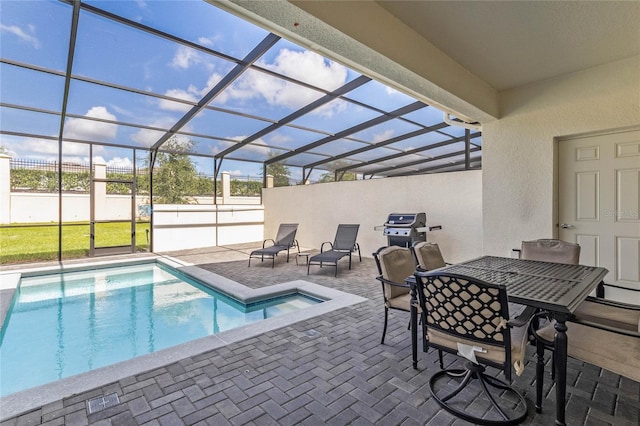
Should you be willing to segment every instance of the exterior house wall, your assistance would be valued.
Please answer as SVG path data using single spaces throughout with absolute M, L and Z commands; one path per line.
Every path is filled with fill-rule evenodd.
M 483 124 L 483 246 L 485 254 L 509 256 L 512 248 L 518 248 L 522 240 L 557 237 L 557 162 L 556 153 L 557 139 L 567 136 L 640 125 L 640 57 L 635 57 L 505 92 L 501 94 L 502 119 Z
M 303 249 L 319 249 L 323 241 L 333 241 L 338 223 L 360 223 L 358 241 L 363 256 L 370 257 L 375 250 L 388 243 L 381 230 L 374 230 L 375 226 L 382 225 L 390 213 L 409 213 L 426 212 L 428 226 L 441 225 L 443 229 L 427 233 L 427 240 L 439 243 L 446 260 L 452 262 L 465 260 L 482 254 L 482 171 L 461 172 L 319 184 L 313 185 L 273 188 L 263 190 L 263 201 L 265 208 L 265 238 L 274 238 L 280 223 L 299 223 L 297 238 Z

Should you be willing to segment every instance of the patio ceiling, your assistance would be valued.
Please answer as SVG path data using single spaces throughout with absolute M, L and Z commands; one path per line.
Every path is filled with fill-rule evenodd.
M 464 170 L 481 166 L 482 133 L 446 123 L 441 111 L 249 23 L 206 2 L 63 1 L 49 0 L 40 2 L 2 2 L 1 107 L 0 147 L 26 157 L 29 147 L 36 152 L 52 152 L 71 143 L 92 144 L 119 149 L 166 150 L 168 140 L 191 141 L 193 154 L 215 159 L 216 174 L 231 160 L 264 165 L 277 163 L 301 169 L 304 180 L 321 170 L 356 173 L 366 178 Z

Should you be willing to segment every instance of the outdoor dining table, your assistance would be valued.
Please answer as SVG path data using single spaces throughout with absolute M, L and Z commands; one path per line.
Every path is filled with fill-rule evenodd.
M 556 321 L 555 327 L 556 331 L 554 341 L 556 377 L 556 425 L 565 425 L 566 376 L 567 364 L 567 327 L 566 323 L 578 306 L 602 281 L 608 272 L 606 268 L 536 261 L 490 256 L 484 256 L 472 260 L 439 268 L 438 272 L 459 274 L 491 283 L 505 285 L 509 302 L 533 307 L 548 311 Z M 413 368 L 417 368 L 417 293 L 415 277 L 411 276 L 406 279 L 411 289 L 411 324 Z

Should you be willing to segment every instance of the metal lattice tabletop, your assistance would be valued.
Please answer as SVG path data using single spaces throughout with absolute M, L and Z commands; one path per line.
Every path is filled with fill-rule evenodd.
M 473 277 L 487 282 L 504 285 L 511 301 L 547 309 L 568 312 L 572 312 L 580 301 L 586 297 L 604 277 L 607 272 L 605 268 L 525 260 L 488 256 L 441 268 L 441 271 Z

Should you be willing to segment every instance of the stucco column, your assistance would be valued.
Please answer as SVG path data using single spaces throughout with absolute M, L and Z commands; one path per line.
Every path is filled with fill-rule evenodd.
M 221 174 L 222 192 L 222 200 L 223 204 L 231 204 L 231 200 L 230 179 L 230 174 L 226 172 L 222 172 Z
M 0 153 L 0 224 L 7 224 L 11 222 L 11 217 L 10 213 L 11 201 L 10 166 L 10 161 L 11 157 L 5 154 Z
M 108 210 L 106 198 L 106 182 L 94 182 L 94 195 L 95 217 L 96 220 L 104 220 L 108 219 Z M 94 164 L 94 179 L 106 179 L 106 164 Z
M 274 186 L 274 177 L 271 175 L 267 175 L 266 178 L 266 188 L 273 188 Z

